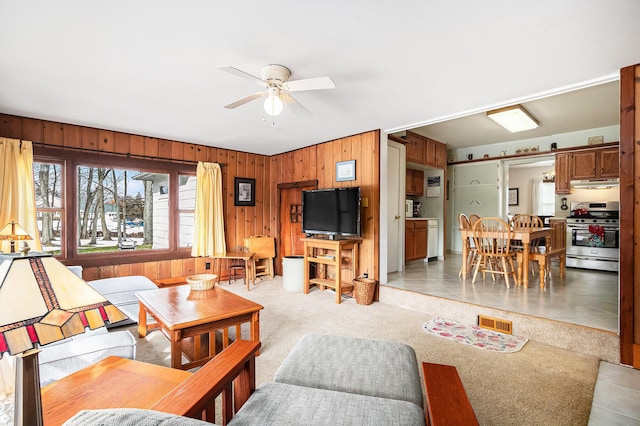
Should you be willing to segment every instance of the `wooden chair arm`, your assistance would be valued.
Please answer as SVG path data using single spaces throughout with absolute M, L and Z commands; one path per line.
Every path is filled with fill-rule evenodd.
M 150 408 L 154 410 L 194 418 L 200 418 L 213 422 L 215 415 L 213 407 L 215 398 L 222 393 L 222 414 L 223 424 L 227 423 L 242 406 L 255 390 L 255 356 L 261 345 L 260 342 L 237 340 L 208 362 L 191 376 L 177 386 Z M 231 397 L 233 392 L 233 405 Z

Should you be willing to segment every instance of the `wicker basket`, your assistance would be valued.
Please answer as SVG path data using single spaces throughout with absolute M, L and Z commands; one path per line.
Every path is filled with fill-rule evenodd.
M 190 286 L 192 290 L 207 290 L 211 289 L 215 286 L 217 275 L 213 274 L 199 274 L 186 277 L 186 281 Z
M 372 279 L 366 278 L 357 278 L 353 280 L 354 290 L 354 296 L 356 300 L 357 304 L 368 305 L 372 304 L 375 293 L 376 285 L 377 281 Z

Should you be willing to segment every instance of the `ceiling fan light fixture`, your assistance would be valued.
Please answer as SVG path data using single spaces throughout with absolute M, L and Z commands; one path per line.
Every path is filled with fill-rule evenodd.
M 512 133 L 533 129 L 539 127 L 539 121 L 527 111 L 521 105 L 517 104 L 517 105 L 510 106 L 486 112 L 488 117 Z
M 269 89 L 268 95 L 264 103 L 264 109 L 267 114 L 272 116 L 276 116 L 280 114 L 283 110 L 283 102 L 280 96 L 279 90 L 274 87 Z

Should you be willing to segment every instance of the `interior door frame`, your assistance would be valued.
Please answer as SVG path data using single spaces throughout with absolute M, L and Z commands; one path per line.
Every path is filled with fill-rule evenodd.
M 274 268 L 276 274 L 281 275 L 282 273 L 282 264 L 283 242 L 280 237 L 282 225 L 280 221 L 281 211 L 281 191 L 290 189 L 310 187 L 314 189 L 318 189 L 318 179 L 312 180 L 294 182 L 282 183 L 277 185 L 277 191 L 278 189 L 276 211 L 277 216 L 276 227 L 276 242 L 277 240 L 276 249 L 276 256 Z
M 400 195 L 406 193 L 406 148 L 403 144 L 389 140 L 387 142 L 387 150 L 391 147 L 399 150 L 399 172 L 400 172 L 398 189 L 398 203 L 397 207 L 399 216 L 399 228 L 398 249 L 396 250 L 397 256 L 396 262 L 398 272 L 403 271 L 405 263 L 404 260 L 405 255 L 404 252 L 405 243 L 404 238 L 405 226 L 404 213 L 404 199 L 407 198 Z M 387 211 L 391 203 L 391 198 L 388 198 L 389 203 L 387 206 Z M 394 188 L 387 188 L 387 195 L 390 191 Z M 386 256 L 392 256 L 392 253 L 388 251 Z M 388 182 L 388 173 L 389 169 L 387 164 L 387 180 Z M 389 160 L 389 156 L 387 151 L 387 163 Z M 387 236 L 389 235 L 389 231 L 387 228 Z M 387 245 L 389 243 L 387 237 Z M 390 219 L 387 216 L 387 221 Z

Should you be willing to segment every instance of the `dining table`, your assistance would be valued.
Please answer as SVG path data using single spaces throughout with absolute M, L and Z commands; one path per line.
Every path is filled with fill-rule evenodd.
M 522 262 L 518 267 L 522 269 L 522 273 L 517 280 L 518 285 L 522 284 L 525 288 L 529 286 L 529 258 L 531 251 L 531 242 L 540 239 L 544 238 L 547 249 L 551 246 L 552 228 L 523 228 L 512 230 L 512 240 L 518 240 L 522 242 L 523 251 Z M 468 256 L 470 247 L 469 241 L 474 235 L 473 229 L 469 228 L 459 228 L 463 242 L 462 247 L 462 256 L 463 262 L 461 275 L 465 279 L 469 273 L 466 260 Z

